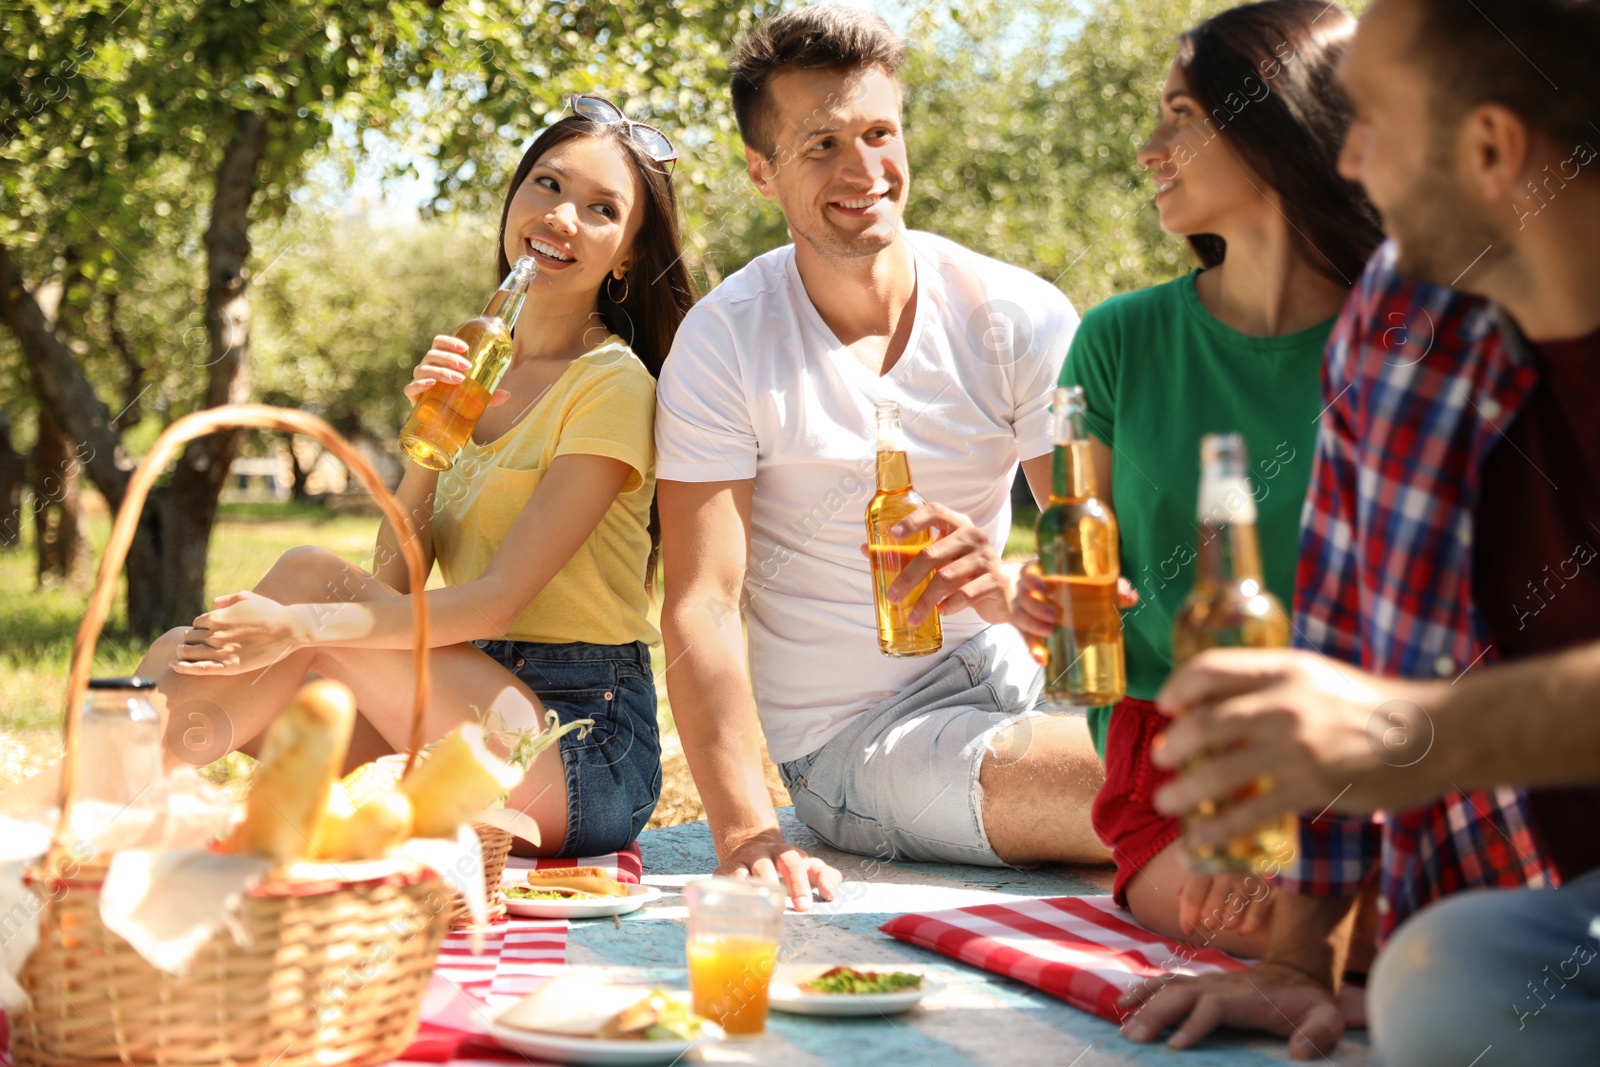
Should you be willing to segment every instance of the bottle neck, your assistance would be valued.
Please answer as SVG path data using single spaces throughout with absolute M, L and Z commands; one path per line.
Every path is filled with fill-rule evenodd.
M 495 317 L 504 322 L 508 329 L 514 327 L 526 298 L 526 293 L 507 289 L 499 289 L 491 297 L 483 313 L 483 317 Z
M 1233 586 L 1248 579 L 1262 585 L 1263 575 L 1256 528 L 1253 522 L 1219 522 L 1208 520 L 1203 524 L 1197 557 L 1196 586 L 1205 585 Z
M 902 492 L 911 488 L 912 484 L 907 453 L 902 450 L 881 449 L 876 453 L 877 473 L 877 487 L 880 492 Z
M 1086 440 L 1057 441 L 1053 457 L 1051 499 L 1052 503 L 1064 503 L 1096 497 L 1097 486 L 1091 458 L 1090 442 Z

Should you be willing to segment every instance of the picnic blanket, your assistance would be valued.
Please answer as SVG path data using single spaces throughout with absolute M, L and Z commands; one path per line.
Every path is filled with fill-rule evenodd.
M 497 1009 L 526 994 L 565 965 L 568 922 L 509 917 L 483 933 L 483 952 L 472 953 L 467 931 L 449 933 L 442 945 L 423 1007 L 423 1017 L 418 1036 L 401 1060 L 447 1062 L 471 1053 L 474 1062 L 530 1062 L 524 1057 L 503 1053 L 475 1032 L 491 1008 Z M 604 867 L 618 882 L 638 884 L 642 876 L 642 859 L 636 843 L 619 853 L 576 859 L 532 859 L 513 856 L 507 859 L 507 870 L 591 866 Z M 0 1012 L 0 1067 L 12 1067 L 8 1024 L 4 1012 Z
M 1119 1024 L 1129 1012 L 1116 1006 L 1117 998 L 1139 985 L 1171 974 L 1194 975 L 1246 970 L 1250 966 L 1215 949 L 1199 949 L 1160 937 L 1139 925 L 1129 912 L 1115 905 L 1110 896 L 1029 899 L 900 916 L 882 925 L 882 932 L 974 966 L 1024 982 L 1102 1018 Z

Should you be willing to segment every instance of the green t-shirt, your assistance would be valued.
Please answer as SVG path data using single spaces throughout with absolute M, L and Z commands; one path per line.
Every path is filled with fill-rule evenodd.
M 1207 311 L 1195 290 L 1197 271 L 1171 282 L 1108 299 L 1084 315 L 1059 380 L 1084 389 L 1090 431 L 1114 449 L 1111 499 L 1120 527 L 1122 572 L 1140 595 L 1140 605 L 1124 614 L 1129 696 L 1152 700 L 1170 672 L 1173 617 L 1193 585 L 1200 437 L 1209 433 L 1241 432 L 1248 447 L 1267 588 L 1288 607 L 1293 596 L 1301 511 L 1309 483 L 1317 421 L 1322 407 L 1320 381 L 1323 350 L 1334 320 L 1287 336 L 1253 337 L 1230 328 Z M 1102 759 L 1110 707 L 1091 710 L 1088 723 Z

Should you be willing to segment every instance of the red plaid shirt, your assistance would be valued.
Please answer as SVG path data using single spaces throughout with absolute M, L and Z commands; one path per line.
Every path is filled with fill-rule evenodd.
M 1538 380 L 1537 370 L 1513 328 L 1504 330 L 1492 305 L 1445 288 L 1406 282 L 1394 273 L 1394 247 L 1386 244 L 1368 265 L 1330 337 L 1324 372 L 1325 401 L 1302 531 L 1295 600 L 1296 644 L 1384 676 L 1453 679 L 1493 659 L 1486 627 L 1474 605 L 1471 580 L 1473 518 L 1484 460 Z M 1377 863 L 1380 870 L 1380 941 L 1414 911 L 1445 895 L 1471 888 L 1553 885 L 1558 876 L 1533 834 L 1525 795 L 1515 788 L 1453 792 L 1420 809 L 1356 818 L 1327 814 L 1301 820 L 1301 850 L 1280 881 L 1294 893 L 1319 896 L 1354 896 Z M 1415 737 L 1396 748 L 1391 758 L 1404 764 L 1423 757 L 1430 737 Z

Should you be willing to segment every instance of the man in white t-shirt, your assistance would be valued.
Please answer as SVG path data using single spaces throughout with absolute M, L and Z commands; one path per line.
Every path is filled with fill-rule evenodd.
M 1046 500 L 1051 458 L 1049 398 L 1079 319 L 1066 297 L 1038 277 L 901 225 L 909 181 L 896 73 L 903 44 L 876 15 L 828 6 L 806 6 L 765 21 L 741 41 L 734 62 L 734 102 L 752 181 L 784 211 L 794 243 L 757 258 L 703 299 L 685 318 L 661 377 L 656 429 L 666 591 L 663 624 L 673 714 L 712 829 L 721 872 L 783 878 L 797 907 L 807 907 L 813 886 L 829 899 L 841 879 L 837 871 L 784 841 L 763 780 L 760 730 L 805 823 L 836 847 L 882 858 L 990 864 L 1105 861 L 1086 814 L 1103 777 L 1081 716 L 1035 713 L 1042 677 L 1019 634 L 1005 623 L 1012 576 L 999 562 L 1011 518 L 1008 492 L 1020 460 L 1037 498 Z M 938 533 L 889 591 L 903 596 L 936 571 L 913 611 L 913 624 L 935 609 L 942 615 L 943 648 L 932 656 L 890 659 L 879 652 L 863 515 L 875 487 L 874 410 L 885 399 L 899 403 L 915 487 L 929 503 L 902 524 Z

